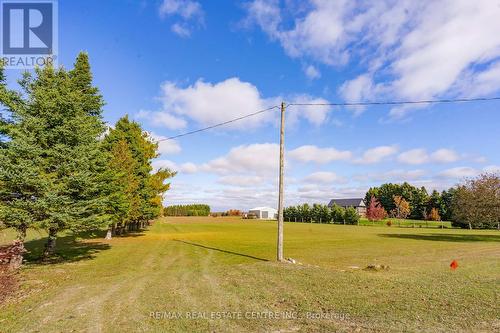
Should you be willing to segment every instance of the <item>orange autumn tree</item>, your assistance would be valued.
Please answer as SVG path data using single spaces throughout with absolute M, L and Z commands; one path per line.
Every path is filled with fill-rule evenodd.
M 392 216 L 399 219 L 406 219 L 409 215 L 411 211 L 411 208 L 409 203 L 402 196 L 396 195 L 393 198 L 395 206 L 395 207 L 391 212 Z
M 428 219 L 432 221 L 440 221 L 441 219 L 441 217 L 437 208 L 433 207 L 435 208 L 432 208 L 428 216 Z

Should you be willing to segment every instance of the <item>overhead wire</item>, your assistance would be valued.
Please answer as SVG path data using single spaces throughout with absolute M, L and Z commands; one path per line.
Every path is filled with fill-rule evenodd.
M 493 101 L 500 100 L 500 97 L 485 97 L 481 98 L 464 98 L 450 99 L 428 100 L 404 101 L 359 102 L 350 102 L 328 103 L 295 103 L 285 104 L 286 107 L 291 106 L 347 106 L 345 107 L 354 106 L 369 106 L 392 105 L 404 105 L 427 104 L 452 103 L 470 102 Z M 260 110 L 256 112 L 248 114 L 223 122 L 195 130 L 172 136 L 156 140 L 156 142 L 159 142 L 171 140 L 205 131 L 219 127 L 267 112 L 275 109 L 279 109 L 279 106 L 275 105 L 266 109 Z

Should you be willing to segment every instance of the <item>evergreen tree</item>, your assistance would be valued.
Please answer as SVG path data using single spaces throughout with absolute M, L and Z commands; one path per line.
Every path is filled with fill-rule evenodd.
M 344 222 L 345 210 L 345 209 L 336 204 L 334 204 L 331 208 L 331 215 L 330 213 L 333 222 Z
M 157 151 L 158 145 L 152 141 L 148 134 L 144 132 L 138 123 L 130 121 L 126 115 L 116 123 L 115 128 L 110 130 L 109 134 L 105 137 L 104 142 L 105 149 L 111 151 L 121 144 L 126 143 L 132 159 L 134 160 L 133 167 L 125 170 L 117 164 L 116 168 L 116 172 L 132 173 L 130 180 L 137 181 L 137 187 L 133 198 L 129 196 L 127 199 L 135 201 L 129 203 L 133 209 L 133 214 L 126 221 L 129 230 L 134 230 L 143 226 L 148 221 L 160 216 L 162 212 L 163 193 L 169 189 L 169 184 L 165 184 L 165 180 L 174 176 L 175 173 L 168 169 L 160 169 L 156 173 L 152 173 L 152 168 L 151 164 L 152 160 L 158 156 Z
M 139 217 L 140 198 L 138 194 L 138 190 L 139 182 L 134 172 L 136 167 L 136 162 L 133 158 L 128 144 L 125 140 L 121 140 L 111 147 L 111 155 L 109 163 L 108 171 L 110 182 L 109 181 L 108 211 L 110 218 L 110 222 L 108 232 L 106 238 L 111 239 L 112 235 L 116 233 L 121 234 L 123 228 L 133 221 L 136 221 Z
M 35 69 L 34 74 L 26 73 L 20 83 L 24 98 L 5 98 L 2 102 L 8 109 L 12 123 L 8 133 L 10 140 L 6 142 L 0 158 L 0 180 L 2 187 L 0 194 L 0 217 L 7 225 L 17 229 L 22 239 L 28 227 L 35 227 L 47 229 L 49 236 L 44 253 L 46 257 L 54 251 L 58 231 L 65 229 L 79 231 L 91 229 L 101 225 L 106 217 L 104 191 L 107 157 L 101 149 L 99 139 L 105 130 L 101 116 L 102 98 L 91 84 L 91 75 L 87 56 L 80 54 L 77 59 L 74 70 L 68 72 L 62 68 L 56 69 L 50 66 Z
M 345 209 L 344 218 L 345 223 L 348 224 L 354 225 L 359 223 L 359 215 L 356 210 L 356 209 L 352 207 L 349 207 Z

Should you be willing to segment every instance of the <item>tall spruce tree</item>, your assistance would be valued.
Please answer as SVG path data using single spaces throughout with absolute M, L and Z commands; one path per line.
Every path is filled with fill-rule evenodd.
M 140 203 L 140 199 L 138 190 L 139 186 L 139 181 L 136 176 L 135 172 L 136 168 L 136 162 L 133 157 L 128 144 L 123 138 L 110 146 L 110 152 L 111 156 L 108 171 L 110 175 L 109 180 L 110 194 L 108 198 L 108 212 L 110 216 L 110 222 L 106 238 L 110 240 L 115 233 L 120 234 L 129 223 L 138 219 L 140 214 L 139 209 Z
M 0 181 L 2 185 L 0 192 L 0 217 L 7 225 L 18 229 L 20 238 L 24 238 L 27 227 L 45 228 L 49 235 L 43 256 L 51 255 L 55 249 L 57 233 L 64 229 L 79 231 L 91 229 L 101 225 L 107 217 L 105 213 L 106 205 L 105 194 L 107 155 L 101 148 L 99 139 L 103 134 L 105 128 L 101 116 L 103 101 L 97 89 L 91 85 L 92 77 L 87 55 L 83 53 L 78 56 L 73 70 L 67 71 L 62 68 L 56 69 L 50 66 L 35 69 L 34 74 L 26 73 L 20 82 L 23 98 L 11 98 L 2 103 L 8 108 L 13 124 L 8 133 L 10 139 L 0 155 Z
M 151 163 L 153 159 L 157 157 L 158 144 L 153 142 L 149 135 L 142 130 L 141 126 L 137 123 L 129 120 L 128 115 L 118 120 L 114 128 L 110 130 L 104 141 L 104 144 L 107 150 L 112 152 L 125 142 L 129 150 L 134 161 L 133 166 L 133 170 L 128 166 L 122 165 L 115 165 L 117 174 L 123 173 L 127 174 L 133 171 L 133 175 L 128 175 L 128 181 L 137 181 L 137 189 L 132 196 L 128 196 L 129 203 L 134 209 L 128 216 L 121 225 L 126 225 L 129 230 L 135 230 L 143 226 L 146 222 L 159 216 L 162 212 L 163 193 L 169 189 L 169 184 L 164 183 L 167 179 L 172 177 L 176 174 L 168 169 L 160 169 L 156 173 L 152 173 L 153 169 Z

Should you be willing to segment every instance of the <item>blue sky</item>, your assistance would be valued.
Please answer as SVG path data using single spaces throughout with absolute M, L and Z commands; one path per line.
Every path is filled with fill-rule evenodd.
M 204 1 L 186 0 L 142 1 L 81 1 L 59 0 L 59 64 L 69 67 L 80 50 L 89 52 L 95 80 L 106 101 L 104 117 L 111 124 L 126 114 L 139 122 L 157 139 L 214 124 L 285 102 L 343 102 L 499 96 L 500 91 L 500 6 L 493 1 L 398 1 L 382 0 L 377 2 L 312 0 L 308 1 Z M 408 181 L 416 185 L 440 190 L 481 172 L 500 170 L 499 142 L 500 102 L 490 102 L 432 105 L 408 108 L 381 106 L 362 108 L 316 107 L 291 107 L 287 110 L 286 157 L 286 203 L 317 202 L 325 203 L 335 197 L 363 196 L 369 187 L 385 182 Z M 269 112 L 232 125 L 160 144 L 162 154 L 155 163 L 156 167 L 167 166 L 179 171 L 165 199 L 166 204 L 200 202 L 207 203 L 217 210 L 233 208 L 245 210 L 260 205 L 277 206 L 278 112 Z M 11 84 L 20 74 L 19 70 L 7 70 Z

